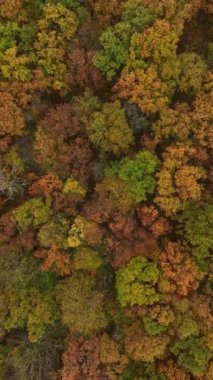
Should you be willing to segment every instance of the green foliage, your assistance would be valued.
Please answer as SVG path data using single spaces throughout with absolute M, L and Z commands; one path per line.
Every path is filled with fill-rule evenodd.
M 118 379 L 119 380 L 166 380 L 165 376 L 158 373 L 157 369 L 156 369 L 154 364 L 150 363 L 151 364 L 145 364 L 139 363 L 135 364 L 131 363 L 133 364 L 129 365 Z
M 113 78 L 120 67 L 125 64 L 128 56 L 128 48 L 130 40 L 130 26 L 126 22 L 121 22 L 112 27 L 108 27 L 102 34 L 100 38 L 100 42 L 102 46 L 102 50 L 95 55 L 94 59 L 94 63 L 97 68 L 106 76 L 109 81 Z
M 20 32 L 20 43 L 19 48 L 24 51 L 27 51 L 32 49 L 36 34 L 37 28 L 35 24 L 31 23 L 30 23 L 22 26 Z
M 198 336 L 200 330 L 198 322 L 191 316 L 189 315 L 184 315 L 180 323 L 180 325 L 178 328 L 178 334 L 181 339 L 184 339 L 192 335 L 194 336 Z
M 124 158 L 123 160 L 113 163 L 111 167 L 109 167 L 105 170 L 105 174 L 106 178 L 103 183 L 105 187 L 110 189 L 111 193 L 116 200 L 121 204 L 130 206 L 146 200 L 148 194 L 152 194 L 154 190 L 155 184 L 155 179 L 152 177 L 158 165 L 158 160 L 156 156 L 148 151 L 141 151 L 131 158 Z
M 32 341 L 36 341 L 41 338 L 48 326 L 54 326 L 59 319 L 59 315 L 53 292 L 56 282 L 56 277 L 50 273 L 40 273 L 38 269 L 38 262 L 28 254 L 11 253 L 0 257 L 0 262 L 1 286 L 4 290 L 4 294 L 0 299 L 0 329 L 8 331 L 17 328 L 23 328 L 27 327 L 29 339 Z
M 18 290 L 12 289 L 6 293 L 8 301 L 8 315 L 6 319 L 3 327 L 8 331 L 12 329 L 19 328 L 23 328 L 27 325 L 28 336 L 30 341 L 35 342 L 41 338 L 49 326 L 54 326 L 58 322 L 59 318 L 59 312 L 56 305 L 53 295 L 49 294 L 46 292 L 40 292 L 35 288 L 23 288 Z
M 206 203 L 201 205 L 193 203 L 188 203 L 182 213 L 177 220 L 181 223 L 180 226 L 180 232 L 183 236 L 190 244 L 192 247 L 192 253 L 196 258 L 198 264 L 203 270 L 207 270 L 206 264 L 209 262 L 203 259 L 207 259 L 210 255 L 210 250 L 213 249 L 213 237 L 212 233 L 213 227 L 213 205 Z
M 153 320 L 149 317 L 145 315 L 142 319 L 143 319 L 144 327 L 145 331 L 150 335 L 156 335 L 166 331 L 167 327 L 167 326 L 159 324 L 159 323 Z
M 12 21 L 8 21 L 6 24 L 0 23 L 0 52 L 4 52 L 8 49 L 16 45 L 16 41 L 20 31 L 20 28 L 17 23 Z
M 81 273 L 70 276 L 68 279 L 61 282 L 57 290 L 57 298 L 61 308 L 62 320 L 65 326 L 67 326 L 72 333 L 78 333 L 89 337 L 107 326 L 107 322 L 103 310 L 103 294 L 95 290 L 94 289 L 95 282 L 93 278 L 88 275 Z
M 122 16 L 123 21 L 127 23 L 131 26 L 131 31 L 134 32 L 141 32 L 151 24 L 157 19 L 158 15 L 149 9 L 142 6 L 140 0 L 130 0 L 125 3 L 124 4 L 124 10 Z
M 213 65 L 213 42 L 209 42 L 207 45 L 206 58 L 207 62 L 210 67 Z
M 202 338 L 191 337 L 185 340 L 180 340 L 176 341 L 170 349 L 173 354 L 177 356 L 178 364 L 183 367 L 190 371 L 193 375 L 197 375 L 204 372 L 210 359 L 212 355 L 210 351 L 203 343 Z
M 146 258 L 142 257 L 137 257 L 132 259 L 129 264 L 125 267 L 118 270 L 116 274 L 116 287 L 118 294 L 118 299 L 122 307 L 128 306 L 128 305 L 132 306 L 136 304 L 140 305 L 147 304 L 151 304 L 159 300 L 159 296 L 155 290 L 155 286 L 158 280 L 159 275 L 159 271 L 154 263 L 150 263 Z
M 212 76 L 211 72 L 213 45 L 210 41 L 210 1 L 179 0 L 0 0 L 0 367 L 0 379 L 33 380 L 103 379 L 114 380 L 180 380 L 197 379 L 208 380 L 213 379 L 211 315 L 211 253 L 213 246 L 213 208 L 210 195 L 211 137 Z
M 92 143 L 96 146 L 103 152 L 107 153 L 111 152 L 116 155 L 127 152 L 129 147 L 133 142 L 133 134 L 127 123 L 124 108 L 123 110 L 119 101 L 115 101 L 114 103 L 105 103 L 100 111 L 96 112 L 92 115 L 92 121 L 88 125 L 88 131 L 89 137 Z
M 124 5 L 124 11 L 122 15 L 122 21 L 114 25 L 113 27 L 109 26 L 102 34 L 100 38 L 100 42 L 102 46 L 102 50 L 95 55 L 94 62 L 95 66 L 106 76 L 108 80 L 112 79 L 120 68 L 126 63 L 128 56 L 128 52 L 130 43 L 131 35 L 135 32 L 141 32 L 153 22 L 157 18 L 156 14 L 148 9 L 143 7 L 138 4 L 137 0 L 132 2 L 131 0 Z
M 49 219 L 51 215 L 51 210 L 48 205 L 47 206 L 41 198 L 34 198 L 27 201 L 23 204 L 14 210 L 13 213 L 14 218 L 18 225 L 20 229 L 24 231 L 26 230 L 31 226 L 37 227 L 38 226 L 47 222 Z
M 202 88 L 202 83 L 206 75 L 207 71 L 207 66 L 203 60 L 202 60 L 201 56 L 195 53 L 192 53 L 188 52 L 186 53 L 182 53 L 182 54 L 178 56 L 180 63 L 181 70 L 179 79 L 178 80 L 178 84 L 180 91 L 193 94 L 198 91 Z
M 8 362 L 8 350 L 9 352 L 8 348 L 2 345 L 0 345 L 0 380 L 4 380 L 6 377 L 6 372 L 8 368 L 9 363 Z
M 81 1 L 77 0 L 60 0 L 60 3 L 69 9 L 72 9 L 70 10 L 75 11 L 78 16 L 80 22 L 84 22 L 87 18 L 89 14 L 85 7 L 81 5 Z
M 41 16 L 42 12 L 45 2 L 45 0 L 32 0 L 34 1 L 29 0 L 25 0 L 25 9 L 29 18 L 29 20 L 34 20 Z
M 20 55 L 18 54 L 18 50 L 17 46 L 13 46 L 5 51 L 4 53 L 0 52 L 0 65 L 1 74 L 3 78 L 10 81 L 14 80 L 25 82 L 30 80 L 32 76 L 32 73 L 30 65 L 32 66 L 33 62 L 35 61 L 35 57 L 33 54 L 29 55 L 24 54 Z

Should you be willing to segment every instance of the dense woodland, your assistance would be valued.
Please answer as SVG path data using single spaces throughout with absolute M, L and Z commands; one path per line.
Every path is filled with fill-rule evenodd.
M 211 71 L 213 60 L 212 24 L 213 2 L 208 0 L 0 0 L 0 286 L 0 380 L 213 380 L 213 317 L 211 313 L 212 277 L 211 250 L 213 246 L 213 205 L 211 195 L 211 150 L 213 143 L 212 117 L 213 109 L 213 79 Z

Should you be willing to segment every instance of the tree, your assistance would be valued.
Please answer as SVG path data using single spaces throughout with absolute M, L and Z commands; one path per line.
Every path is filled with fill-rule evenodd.
M 23 114 L 20 108 L 16 105 L 13 97 L 8 93 L 2 92 L 0 98 L 0 111 L 1 115 L 0 128 L 0 136 L 5 136 L 3 135 L 9 134 L 13 136 L 15 135 L 20 136 L 24 134 L 24 130 L 25 124 Z
M 90 141 L 97 147 L 99 148 L 101 152 L 108 153 L 112 152 L 113 154 L 117 156 L 128 151 L 129 147 L 133 142 L 133 136 L 132 132 L 127 123 L 124 111 L 121 106 L 120 101 L 116 101 L 113 103 L 105 103 L 100 111 L 96 112 L 92 115 L 91 120 L 87 127 L 88 132 Z
M 17 46 L 13 46 L 5 51 L 4 53 L 0 53 L 1 73 L 4 79 L 8 80 L 9 81 L 16 80 L 22 82 L 30 81 L 32 77 L 32 73 L 30 67 L 34 63 L 35 59 L 35 57 L 31 54 L 27 55 L 27 54 L 18 55 L 18 50 Z
M 128 58 L 128 51 L 132 34 L 137 31 L 142 31 L 156 19 L 156 15 L 155 12 L 151 12 L 147 9 L 142 6 L 136 0 L 133 4 L 130 0 L 124 4 L 122 16 L 122 21 L 116 23 L 113 27 L 109 26 L 102 34 L 100 38 L 100 42 L 102 46 L 102 50 L 95 55 L 94 59 L 94 63 L 97 68 L 110 80 L 113 78 L 120 67 L 124 66 Z
M 25 188 L 25 184 L 22 171 L 15 165 L 13 165 L 11 169 L 11 167 L 5 167 L 7 166 L 1 167 L 0 165 L 0 194 L 4 196 L 8 199 L 13 199 L 18 195 L 22 195 L 24 192 Z
M 43 202 L 41 198 L 32 198 L 16 208 L 13 212 L 12 214 L 19 228 L 24 231 L 28 229 L 31 225 L 32 226 L 36 227 L 47 222 L 49 219 L 51 215 L 51 210 L 48 205 L 47 205 Z
M 1 215 L 0 220 L 0 240 L 1 244 L 8 242 L 15 236 L 16 232 L 16 224 L 12 217 L 13 216 L 8 213 Z
M 129 0 L 123 3 L 123 7 L 122 20 L 127 23 L 130 24 L 132 32 L 141 32 L 144 30 L 151 24 L 155 21 L 158 15 L 158 13 L 143 6 L 141 0 Z
M 158 280 L 159 275 L 159 271 L 154 263 L 150 263 L 146 258 L 142 257 L 133 258 L 127 266 L 118 270 L 116 274 L 116 287 L 118 294 L 118 299 L 122 307 L 124 307 L 128 305 L 132 306 L 136 304 L 140 305 L 147 304 L 151 304 L 159 300 L 159 296 L 155 290 L 155 286 Z
M 73 268 L 71 261 L 70 255 L 63 252 L 58 251 L 56 247 L 52 247 L 48 250 L 39 250 L 34 253 L 35 258 L 44 259 L 43 263 L 40 266 L 40 270 L 46 272 L 44 271 L 56 273 L 57 275 L 62 276 L 68 275 L 72 272 Z
M 86 189 L 77 181 L 73 178 L 68 178 L 65 183 L 62 190 L 62 193 L 66 195 L 75 195 L 81 197 L 79 198 L 83 197 L 84 198 L 86 194 Z
M 184 340 L 178 340 L 172 345 L 170 349 L 173 354 L 177 357 L 178 364 L 183 367 L 190 371 L 193 375 L 197 375 L 204 372 L 210 359 L 212 355 L 210 351 L 203 343 L 202 338 L 191 337 Z
M 125 336 L 125 347 L 127 355 L 129 356 L 131 360 L 138 361 L 153 362 L 155 358 L 161 358 L 165 355 L 166 348 L 169 342 L 169 337 L 164 335 L 154 336 L 148 336 L 143 333 L 140 323 L 136 322 L 126 331 Z
M 155 137 L 158 142 L 162 142 L 162 139 L 167 139 L 172 138 L 178 141 L 187 141 L 191 132 L 192 128 L 192 122 L 190 114 L 190 106 L 186 103 L 176 103 L 173 108 L 168 108 L 161 110 L 158 120 L 153 124 L 153 130 L 155 134 Z
M 63 367 L 61 371 L 59 371 L 59 375 L 62 380 L 80 380 L 89 379 L 98 380 L 101 378 L 102 372 L 100 360 L 99 356 L 100 350 L 100 345 L 99 338 L 95 337 L 91 339 L 85 340 L 81 338 L 78 339 L 68 335 L 66 342 L 65 350 L 62 357 L 63 363 Z
M 30 342 L 25 334 L 15 337 L 16 343 L 16 347 L 13 347 L 13 338 L 11 343 L 12 349 L 8 359 L 9 363 L 12 367 L 15 372 L 15 376 L 19 379 L 26 380 L 30 379 L 35 380 L 48 380 L 51 372 L 59 367 L 61 362 L 60 357 L 63 347 L 63 338 L 64 332 L 60 328 L 56 329 L 50 328 L 38 342 Z
M 153 65 L 161 71 L 164 66 L 164 62 L 172 60 L 173 61 L 176 56 L 176 53 L 178 38 L 177 34 L 173 31 L 168 21 L 164 19 L 157 19 L 151 27 L 147 29 L 142 33 L 135 33 L 132 37 L 130 49 L 130 60 L 134 58 L 135 53 L 134 48 L 139 54 L 138 59 L 141 58 L 145 63 Z
M 213 147 L 213 140 L 211 124 L 212 112 L 211 104 L 213 95 L 210 89 L 212 85 L 210 85 L 208 90 L 208 83 L 207 88 L 203 93 L 202 91 L 197 94 L 194 101 L 192 105 L 192 111 L 191 116 L 193 128 L 192 129 L 195 138 L 201 146 L 208 147 Z M 209 78 L 209 85 L 211 82 L 211 78 Z
M 2 17 L 7 18 L 13 20 L 13 19 L 15 20 L 19 14 L 22 9 L 22 4 L 23 0 L 3 0 L 0 5 L 0 13 Z
M 175 213 L 183 207 L 185 201 L 192 200 L 197 201 L 201 199 L 202 190 L 202 186 L 198 181 L 203 178 L 205 178 L 205 172 L 203 168 L 194 166 L 190 164 L 190 160 L 195 156 L 196 150 L 188 145 L 178 144 L 179 145 L 169 147 L 163 155 L 163 165 L 159 173 L 157 174 L 158 180 L 156 203 L 165 211 L 168 216 Z
M 43 8 L 43 17 L 38 22 L 38 32 L 34 47 L 35 47 L 36 51 L 38 67 L 42 69 L 44 75 L 50 78 L 49 82 L 51 87 L 56 90 L 67 90 L 66 80 L 65 75 L 66 75 L 65 54 L 65 43 L 73 38 L 77 29 L 78 23 L 77 17 L 75 13 L 67 8 L 59 2 L 56 4 L 46 3 Z M 54 25 L 58 28 L 55 31 Z
M 75 253 L 73 262 L 73 266 L 75 270 L 86 270 L 92 273 L 93 274 L 98 270 L 96 269 L 100 268 L 103 263 L 103 259 L 99 256 L 98 252 L 93 250 L 89 248 L 79 248 Z
M 119 98 L 128 100 L 131 104 L 135 104 L 146 114 L 153 114 L 165 108 L 169 103 L 168 93 L 168 89 L 166 83 L 162 82 L 158 75 L 155 66 L 151 65 L 146 71 L 140 68 L 138 68 L 133 71 L 129 71 L 125 68 L 122 72 L 119 80 L 114 87 L 115 92 Z
M 107 321 L 103 311 L 103 294 L 94 290 L 95 280 L 91 276 L 80 273 L 78 274 L 74 274 L 67 279 L 63 280 L 58 286 L 56 296 L 61 309 L 62 318 L 63 324 L 67 326 L 71 333 L 77 333 L 86 336 L 91 336 L 107 326 Z
M 207 66 L 200 56 L 198 54 L 188 52 L 190 53 L 183 53 L 178 56 L 178 58 L 180 61 L 181 72 L 179 77 L 178 84 L 180 91 L 188 93 L 195 93 L 200 91 L 202 87 L 205 78 L 207 74 Z
M 12 251 L 11 253 L 6 252 L 0 256 L 1 268 L 1 286 L 4 290 L 4 294 L 1 298 L 0 315 L 0 329 L 8 332 L 14 329 L 27 329 L 28 336 L 30 341 L 34 342 L 40 339 L 43 335 L 48 327 L 53 326 L 59 321 L 59 314 L 53 292 L 56 282 L 54 275 L 39 272 L 36 259 L 21 251 L 16 252 Z
M 163 217 L 159 217 L 159 214 L 157 209 L 152 205 L 153 206 L 149 206 L 143 205 L 139 211 L 139 215 L 142 225 L 148 228 L 156 238 L 157 238 L 170 232 L 171 229 L 169 223 L 167 219 Z
M 160 372 L 165 375 L 168 380 L 190 380 L 190 375 L 182 368 L 177 366 L 177 365 L 171 358 L 164 363 L 160 363 Z
M 58 176 L 53 173 L 47 173 L 47 174 L 35 180 L 28 190 L 30 195 L 33 196 L 43 196 L 47 197 L 51 195 L 56 191 L 60 191 L 62 187 L 62 183 Z
M 157 157 L 148 151 L 141 151 L 131 158 L 125 158 L 122 160 L 114 163 L 105 170 L 105 177 L 103 181 L 96 186 L 97 190 L 104 188 L 110 191 L 112 197 L 118 205 L 124 208 L 127 208 L 147 199 L 148 194 L 152 194 L 155 186 L 153 175 L 158 165 L 158 161 Z
M 16 45 L 16 39 L 20 31 L 20 29 L 17 23 L 15 22 L 9 22 L 8 20 L 8 22 L 4 24 L 2 23 L 0 27 L 0 35 L 1 39 L 0 46 L 0 50 L 1 52 L 5 52 L 7 49 L 11 48 Z
M 57 247 L 63 249 L 63 248 L 67 248 L 67 239 L 69 228 L 69 223 L 67 219 L 60 215 L 56 215 L 55 218 L 51 219 L 51 220 L 40 227 L 38 234 L 38 239 L 41 245 L 41 246 L 49 248 L 53 247 Z
M 80 135 L 81 128 L 79 115 L 76 111 L 75 107 L 71 104 L 63 104 L 49 110 L 43 120 L 40 121 L 36 133 L 35 147 L 36 151 L 36 160 L 47 170 L 58 174 L 60 177 L 65 178 L 72 176 L 77 180 L 80 180 L 84 184 L 87 180 L 90 174 L 89 167 L 92 154 L 88 141 L 85 137 Z M 69 150 L 69 155 L 66 154 Z
M 122 10 L 121 5 L 122 5 L 120 1 L 118 0 L 109 0 L 107 4 L 104 0 L 86 0 L 86 1 L 94 14 L 94 18 L 98 20 L 99 23 L 104 26 L 109 24 L 114 20 L 121 15 Z
M 119 68 L 124 65 L 128 57 L 128 49 L 130 38 L 130 26 L 124 22 L 120 22 L 113 27 L 109 26 L 102 34 L 100 38 L 100 42 L 102 46 L 102 51 L 98 52 L 95 56 L 93 61 L 96 67 L 106 76 L 108 80 L 111 80 L 115 75 Z
M 213 205 L 206 203 L 200 204 L 192 203 L 188 203 L 178 218 L 180 224 L 179 231 L 180 235 L 190 244 L 192 249 L 192 253 L 200 264 L 203 262 L 204 266 L 202 265 L 203 269 L 207 266 L 204 262 L 209 256 L 213 245 L 212 232 L 211 234 L 213 224 L 212 215 Z
M 97 90 L 101 89 L 105 83 L 105 82 L 100 72 L 98 71 L 93 62 L 93 59 L 96 53 L 94 50 L 87 51 L 80 47 L 76 47 L 71 53 L 67 62 L 66 62 L 69 72 L 67 78 L 69 85 L 71 89 L 76 86 L 82 88 L 89 87 L 93 87 Z
M 195 264 L 190 256 L 185 253 L 182 246 L 177 242 L 169 242 L 165 248 L 165 252 L 162 253 L 159 258 L 159 261 L 164 274 L 169 281 L 172 293 L 173 291 L 182 296 L 187 296 L 191 292 L 197 289 L 198 286 L 197 275 Z
M 69 232 L 68 241 L 68 246 L 72 248 L 78 247 L 86 243 L 92 246 L 96 246 L 100 244 L 102 240 L 103 234 L 101 227 L 94 222 L 87 219 L 79 215 L 74 221 Z
M 109 379 L 110 380 L 116 380 L 121 373 L 122 373 L 129 361 L 129 360 L 126 355 L 121 353 L 121 347 L 118 342 L 117 342 L 111 338 L 108 334 L 104 333 L 101 337 L 100 342 L 100 359 L 101 363 L 105 366 L 105 370 L 106 374 Z

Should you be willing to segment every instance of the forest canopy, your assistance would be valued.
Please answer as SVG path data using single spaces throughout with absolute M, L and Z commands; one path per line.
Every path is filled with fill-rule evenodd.
M 212 250 L 213 246 L 212 159 L 213 135 L 212 123 L 213 113 L 213 53 L 212 0 L 0 0 L 0 380 L 213 380 Z

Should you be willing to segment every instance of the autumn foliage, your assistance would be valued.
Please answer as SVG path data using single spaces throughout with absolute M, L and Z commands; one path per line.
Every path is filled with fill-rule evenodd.
M 213 374 L 213 315 L 211 310 L 213 229 L 212 180 L 213 113 L 212 80 L 213 45 L 211 37 L 213 5 L 209 0 L 0 0 L 0 380 L 213 380 Z

